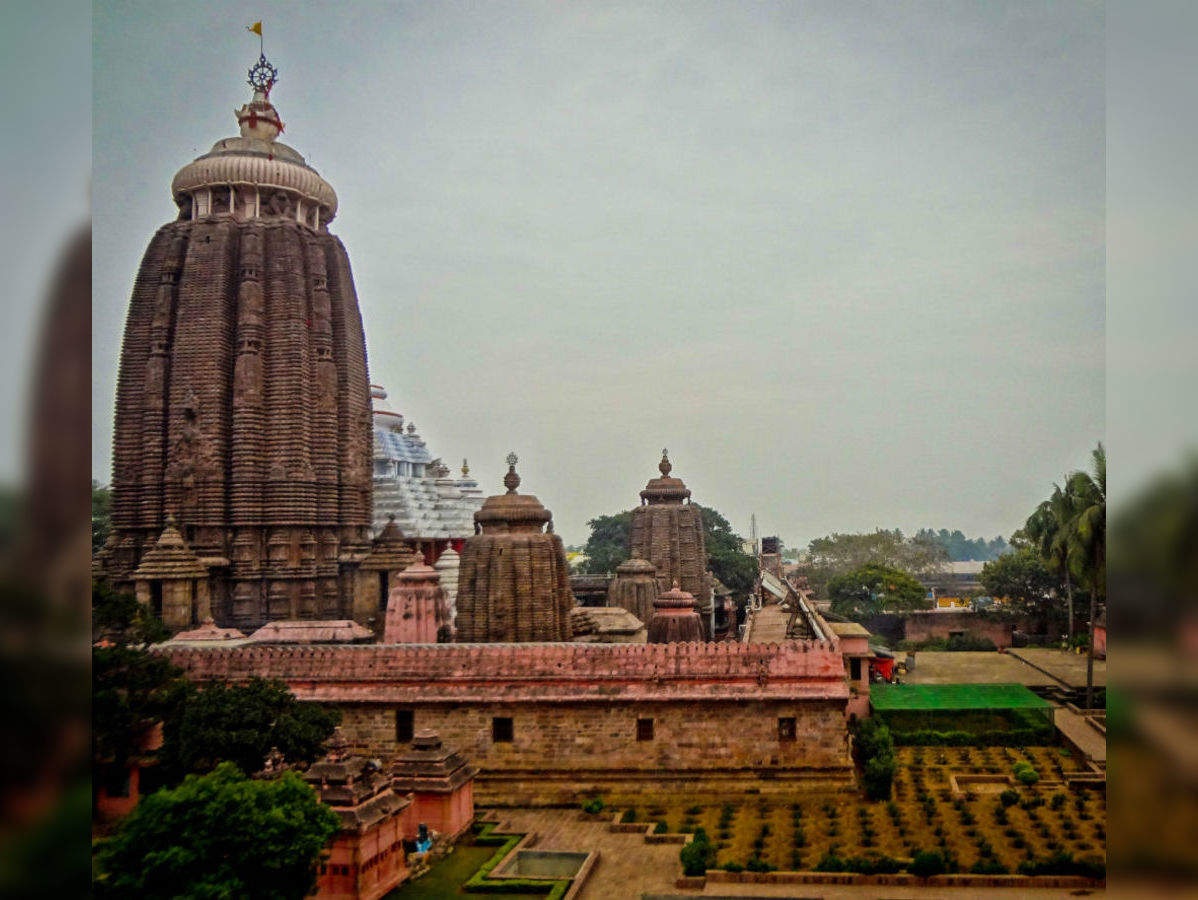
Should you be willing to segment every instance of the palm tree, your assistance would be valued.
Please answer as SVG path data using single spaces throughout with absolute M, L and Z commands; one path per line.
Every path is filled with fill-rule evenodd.
M 1068 622 L 1067 631 L 1071 643 L 1074 635 L 1074 615 L 1072 595 L 1072 580 L 1069 563 L 1069 533 L 1074 514 L 1073 497 L 1054 483 L 1054 491 L 1050 498 L 1041 502 L 1025 524 L 1024 530 L 1051 572 L 1064 576 Z
M 1106 602 L 1106 462 L 1105 449 L 1100 441 L 1092 455 L 1093 472 L 1076 471 L 1070 475 L 1066 485 L 1066 493 L 1070 495 L 1074 514 L 1068 532 L 1067 540 L 1070 567 L 1090 594 L 1090 648 L 1087 664 L 1087 708 L 1092 708 L 1093 688 L 1093 657 L 1094 629 L 1099 598 Z

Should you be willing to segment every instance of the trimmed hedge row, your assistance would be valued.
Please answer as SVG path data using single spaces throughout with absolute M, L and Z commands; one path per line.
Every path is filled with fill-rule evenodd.
M 475 893 L 507 894 L 520 893 L 545 893 L 547 900 L 561 900 L 570 886 L 570 880 L 552 881 L 515 878 L 491 879 L 490 874 L 521 840 L 523 835 L 493 834 L 494 823 L 486 823 L 475 833 L 475 844 L 485 846 L 498 846 L 497 851 L 462 885 L 465 891 Z
M 895 746 L 909 746 L 1008 747 L 1043 746 L 1055 744 L 1055 729 L 1048 727 L 1032 729 L 995 730 L 977 732 L 924 730 L 904 731 L 891 731 Z

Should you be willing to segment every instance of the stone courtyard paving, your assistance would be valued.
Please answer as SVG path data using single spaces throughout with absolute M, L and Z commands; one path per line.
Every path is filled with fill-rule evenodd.
M 1033 667 L 1039 667 L 1057 680 L 1073 687 L 1084 687 L 1086 683 L 1087 655 L 1050 648 L 1016 648 L 1007 652 Z M 1094 659 L 1094 684 L 1098 686 L 1106 686 L 1106 660 Z
M 914 684 L 1011 683 L 1023 684 L 1030 687 L 1041 686 L 1057 686 L 1058 682 L 1048 675 L 1008 654 L 991 651 L 967 652 L 943 652 L 921 651 L 915 654 L 915 669 L 902 676 L 904 682 Z
M 678 844 L 649 844 L 641 833 L 617 833 L 609 830 L 611 815 L 598 820 L 587 819 L 576 809 L 500 809 L 492 811 L 492 817 L 498 820 L 496 832 L 515 833 L 535 832 L 539 837 L 535 849 L 578 851 L 599 850 L 600 857 L 578 896 L 579 900 L 634 900 L 644 893 L 669 893 L 674 891 L 675 880 L 681 875 Z

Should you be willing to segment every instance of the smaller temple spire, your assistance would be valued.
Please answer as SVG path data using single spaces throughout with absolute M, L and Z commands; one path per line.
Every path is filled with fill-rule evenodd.
M 515 494 L 521 482 L 520 476 L 517 473 L 515 467 L 518 461 L 518 456 L 513 452 L 509 452 L 506 459 L 509 466 L 508 472 L 504 478 L 503 482 L 508 494 Z
M 662 458 L 659 464 L 659 470 L 661 473 L 663 478 L 668 477 L 672 469 L 672 466 L 668 458 L 668 449 L 663 448 L 662 453 Z

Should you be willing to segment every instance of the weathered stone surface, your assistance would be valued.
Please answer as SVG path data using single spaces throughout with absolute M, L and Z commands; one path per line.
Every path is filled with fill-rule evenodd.
M 627 610 L 647 625 L 651 621 L 654 610 L 654 603 L 660 594 L 660 590 L 656 576 L 656 568 L 646 560 L 633 557 L 617 567 L 615 578 L 611 581 L 607 596 L 607 605 Z
M 699 508 L 690 503 L 691 492 L 680 479 L 669 477 L 672 467 L 664 450 L 659 467 L 662 476 L 650 480 L 641 494 L 642 505 L 633 510 L 630 541 L 632 557 L 645 560 L 654 565 L 660 592 L 668 591 L 674 582 L 696 599 L 701 616 L 705 617 L 711 608 L 711 583 L 708 575 L 704 532 Z M 704 636 L 710 639 L 704 623 Z
M 819 642 L 790 642 L 783 644 L 584 644 L 375 645 L 301 648 L 267 647 L 239 650 L 172 648 L 165 652 L 193 678 L 241 681 L 260 674 L 284 679 L 300 699 L 335 705 L 353 742 L 386 759 L 401 750 L 397 726 L 400 712 L 414 728 L 433 728 L 481 769 L 478 796 L 494 800 L 510 789 L 509 802 L 565 802 L 584 784 L 601 784 L 634 789 L 663 778 L 683 787 L 715 780 L 736 791 L 779 778 L 794 787 L 852 783 L 844 721 L 849 692 L 838 646 Z M 654 719 L 652 740 L 637 740 L 639 718 Z M 779 718 L 795 718 L 795 740 L 782 740 Z M 511 741 L 497 740 L 496 719 L 511 719 Z
M 647 639 L 649 643 L 695 642 L 703 640 L 703 630 L 693 597 L 688 593 L 680 589 L 676 580 L 673 588 L 659 596 L 654 602 L 654 613 L 649 625 Z
M 552 532 L 552 514 L 532 495 L 518 495 L 519 476 L 515 473 L 515 454 L 511 454 L 505 483 L 509 492 L 488 498 L 474 518 L 481 532 L 467 540 L 461 555 L 457 601 L 456 640 L 463 643 L 569 641 L 572 636 L 571 611 L 575 604 L 569 581 L 569 569 L 562 540 Z M 551 527 L 548 533 L 541 530 L 547 524 Z
M 211 614 L 218 624 L 250 630 L 276 618 L 332 618 L 349 615 L 350 586 L 341 565 L 368 549 L 370 536 L 371 424 L 364 335 L 348 258 L 340 241 L 326 230 L 337 204 L 332 190 L 295 150 L 275 142 L 258 114 L 242 123 L 242 137 L 220 140 L 212 151 L 181 170 L 173 189 L 180 219 L 162 227 L 149 243 L 134 285 L 123 339 L 115 411 L 112 535 L 103 557 L 104 575 L 125 586 L 173 514 L 181 534 L 210 575 Z M 169 623 L 178 630 L 199 622 L 202 612 L 196 608 Z M 273 111 L 262 91 L 253 102 Z

